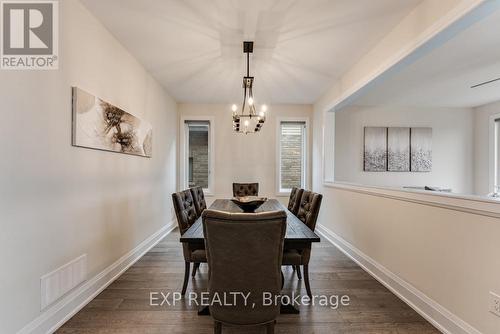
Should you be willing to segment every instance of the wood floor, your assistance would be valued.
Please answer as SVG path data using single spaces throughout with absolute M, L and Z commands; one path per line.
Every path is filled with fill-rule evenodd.
M 177 292 L 181 290 L 184 270 L 184 264 L 178 231 L 174 231 L 149 252 L 56 332 L 60 334 L 105 334 L 132 333 L 136 334 L 205 333 L 213 333 L 213 319 L 209 316 L 197 316 L 197 306 L 189 306 L 185 301 L 175 306 L 150 306 L 150 292 Z M 350 305 L 333 310 L 323 306 L 300 306 L 300 315 L 280 315 L 277 320 L 276 333 L 306 334 L 341 333 L 361 333 L 365 334 L 382 333 L 400 334 L 405 333 L 421 334 L 440 333 L 435 328 L 338 250 L 326 241 L 314 245 L 310 266 L 310 277 L 313 294 L 346 295 L 350 296 Z M 306 295 L 303 281 L 298 281 L 290 267 L 284 270 L 285 278 L 285 293 L 290 294 L 294 291 Z M 201 271 L 189 283 L 188 291 L 205 291 L 207 284 L 207 264 L 201 266 Z M 265 333 L 262 328 L 250 328 L 244 329 L 223 327 L 223 333 Z

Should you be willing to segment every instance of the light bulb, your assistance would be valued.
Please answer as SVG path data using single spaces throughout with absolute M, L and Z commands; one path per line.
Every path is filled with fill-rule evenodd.
M 248 103 L 251 107 L 253 105 L 254 101 L 252 97 L 249 97 L 248 99 Z
M 237 110 L 237 105 L 235 104 L 233 104 L 231 108 L 233 112 L 236 112 Z
M 249 121 L 247 120 L 245 120 L 244 125 L 247 126 L 249 125 Z
M 263 114 L 264 113 L 266 112 L 268 108 L 267 105 L 264 104 L 265 105 L 262 105 L 261 109 Z

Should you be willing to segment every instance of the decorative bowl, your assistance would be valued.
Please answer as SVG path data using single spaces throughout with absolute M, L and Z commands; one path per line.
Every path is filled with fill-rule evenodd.
M 263 204 L 267 201 L 267 198 L 254 196 L 247 196 L 243 197 L 236 197 L 232 199 L 232 203 L 233 202 L 237 205 L 245 212 L 254 212 Z

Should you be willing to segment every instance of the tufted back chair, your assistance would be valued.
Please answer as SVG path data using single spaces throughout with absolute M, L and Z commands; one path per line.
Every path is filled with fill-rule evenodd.
M 235 197 L 254 196 L 258 196 L 259 184 L 260 183 L 233 183 L 233 196 Z
M 212 210 L 207 210 L 203 212 L 203 227 L 209 267 L 208 291 L 211 296 L 215 294 L 221 296 L 225 293 L 236 291 L 250 294 L 247 303 L 252 307 L 245 307 L 241 299 L 237 305 L 213 305 L 209 307 L 210 313 L 216 322 L 234 325 L 254 325 L 269 324 L 273 327 L 274 321 L 280 312 L 280 303 L 267 305 L 263 298 L 264 292 L 269 293 L 273 301 L 275 296 L 279 296 L 282 286 L 282 279 L 281 268 L 287 215 L 285 211 L 275 211 L 259 213 L 230 213 Z
M 181 235 L 192 225 L 193 225 L 198 217 L 199 217 L 196 210 L 195 205 L 191 191 L 189 189 L 176 193 L 172 194 L 173 203 L 177 218 L 179 228 Z
M 200 217 L 202 213 L 207 207 L 204 195 L 203 189 L 200 185 L 199 187 L 190 188 L 194 202 L 195 207 L 198 217 Z
M 177 218 L 180 234 L 184 234 L 196 221 L 199 217 L 195 205 L 195 200 L 194 202 L 192 191 L 190 189 L 172 194 L 173 203 Z M 185 272 L 183 285 L 181 294 L 184 295 L 187 288 L 191 264 L 193 262 L 193 277 L 195 276 L 200 263 L 207 263 L 205 248 L 204 250 L 204 245 L 192 245 L 188 243 L 182 243 L 183 249 L 183 254 L 185 262 Z
M 320 209 L 322 199 L 322 195 L 314 192 L 304 190 L 300 199 L 297 213 L 295 215 L 306 225 L 313 231 L 314 231 Z M 309 244 L 309 248 L 298 249 L 285 249 L 282 261 L 283 265 L 290 265 L 295 267 L 299 279 L 301 279 L 301 265 L 303 268 L 307 295 L 312 299 L 312 294 L 309 279 L 309 263 L 311 255 L 311 248 Z
M 295 187 L 293 187 L 290 194 L 288 206 L 288 210 L 294 214 L 296 216 L 300 205 L 302 195 L 304 191 L 305 190 Z
M 298 208 L 296 216 L 313 231 L 315 230 L 315 227 L 319 213 L 322 200 L 322 195 L 320 194 L 309 191 L 303 191 Z

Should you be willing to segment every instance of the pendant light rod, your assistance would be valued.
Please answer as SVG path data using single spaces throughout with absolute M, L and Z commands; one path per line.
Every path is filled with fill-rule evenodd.
M 249 57 L 250 53 L 253 53 L 253 41 L 244 41 L 243 44 L 243 50 L 245 54 L 246 52 L 247 58 L 247 77 L 249 77 Z
M 249 77 L 249 57 L 250 53 L 247 53 L 247 77 Z

